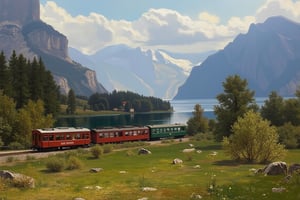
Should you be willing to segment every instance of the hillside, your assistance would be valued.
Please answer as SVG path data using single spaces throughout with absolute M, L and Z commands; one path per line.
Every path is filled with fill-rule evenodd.
M 295 91 L 300 84 L 300 25 L 283 17 L 278 16 L 267 19 L 264 23 L 258 24 L 252 24 L 249 29 L 248 33 L 239 35 L 222 50 L 208 57 L 201 65 L 194 67 L 190 75 L 184 84 L 180 87 L 175 99 L 215 98 L 217 94 L 223 92 L 222 82 L 230 75 L 237 74 L 248 81 L 249 88 L 255 91 L 255 96 L 268 96 L 271 91 L 276 91 L 283 96 L 289 96 L 294 95 Z
M 23 54 L 26 58 L 31 59 L 34 57 L 41 57 L 47 69 L 51 71 L 58 85 L 60 86 L 61 92 L 66 94 L 70 88 L 73 88 L 76 94 L 88 96 L 95 92 L 104 93 L 108 91 L 99 83 L 96 77 L 95 71 L 85 67 L 78 63 L 72 61 L 68 55 L 68 41 L 65 36 L 54 29 L 49 25 L 40 20 L 40 5 L 39 0 L 11 0 L 9 1 L 0 1 L 0 51 L 4 51 L 4 52 L 8 60 L 11 55 L 13 50 L 15 50 L 17 54 Z

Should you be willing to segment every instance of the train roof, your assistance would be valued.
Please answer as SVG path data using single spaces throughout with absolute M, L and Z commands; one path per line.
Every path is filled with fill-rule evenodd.
M 152 125 L 148 125 L 149 128 L 164 128 L 171 127 L 169 128 L 174 127 L 181 127 L 185 126 L 183 127 L 187 126 L 184 124 L 177 123 L 173 124 L 166 124 Z
M 144 129 L 149 127 L 146 126 L 126 126 L 122 127 L 104 127 L 91 129 L 94 131 L 98 131 L 113 130 L 129 130 Z
M 68 132 L 82 132 L 91 131 L 87 128 L 77 127 L 54 127 L 56 128 L 51 128 L 35 129 L 41 133 L 58 133 L 65 132 L 63 133 Z

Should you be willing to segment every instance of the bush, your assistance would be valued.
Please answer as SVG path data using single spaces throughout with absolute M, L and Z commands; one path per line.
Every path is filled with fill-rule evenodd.
M 53 158 L 55 157 L 51 158 L 47 161 L 46 165 L 46 169 L 47 168 L 49 172 L 61 172 L 64 168 L 64 160 L 59 158 Z
M 233 134 L 228 138 L 224 138 L 223 145 L 225 152 L 229 154 L 233 159 L 238 160 L 243 160 L 249 162 L 265 163 L 276 160 L 281 159 L 285 154 L 284 146 L 278 143 L 278 135 L 276 127 L 271 126 L 269 121 L 263 119 L 259 114 L 252 111 L 248 111 L 243 117 L 239 117 L 237 121 L 233 124 L 232 130 Z
M 97 159 L 103 154 L 103 148 L 101 147 L 97 144 L 98 145 L 93 146 L 91 149 L 92 156 Z
M 108 153 L 112 152 L 114 147 L 112 146 L 114 145 L 108 144 L 103 146 L 103 151 L 104 153 Z
M 67 162 L 67 168 L 68 170 L 81 169 L 83 165 L 83 163 L 77 158 L 73 156 L 69 157 L 69 158 Z

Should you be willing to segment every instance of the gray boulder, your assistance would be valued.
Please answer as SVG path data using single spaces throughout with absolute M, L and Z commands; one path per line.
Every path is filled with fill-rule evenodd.
M 271 163 L 268 165 L 263 169 L 263 173 L 266 175 L 286 175 L 287 173 L 287 164 L 284 162 L 278 161 L 280 162 L 275 162 Z
M 35 180 L 33 178 L 22 174 L 16 173 L 11 172 L 6 170 L 2 170 L 1 172 L 0 170 L 0 178 L 7 179 L 8 179 L 13 182 L 13 184 L 17 187 L 21 187 L 34 188 L 35 186 Z
M 141 148 L 140 150 L 139 148 L 138 155 L 144 155 L 151 154 L 151 151 L 148 150 L 144 148 Z

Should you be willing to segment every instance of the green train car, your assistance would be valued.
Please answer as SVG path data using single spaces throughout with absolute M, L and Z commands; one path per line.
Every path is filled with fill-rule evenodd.
M 150 125 L 146 126 L 150 129 L 150 140 L 157 140 L 167 138 L 181 138 L 185 136 L 186 134 L 186 125 L 182 124 L 163 124 L 159 125 Z

